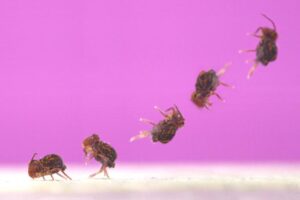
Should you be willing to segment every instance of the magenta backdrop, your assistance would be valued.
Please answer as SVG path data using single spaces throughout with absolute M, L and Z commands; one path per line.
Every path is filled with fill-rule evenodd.
M 99 133 L 102 139 L 112 144 L 119 152 L 119 161 L 134 161 L 139 162 L 160 161 L 300 161 L 299 141 L 300 137 L 300 50 L 299 1 L 248 0 L 250 1 L 150 0 L 91 1 L 59 0 L 40 1 L 36 0 L 1 0 L 0 5 L 0 126 L 1 134 L 0 163 L 21 163 L 29 160 L 34 151 L 41 155 L 54 152 L 60 154 L 67 161 L 82 162 L 81 140 L 93 132 Z M 259 26 L 271 24 L 260 16 L 262 12 L 273 18 L 277 25 L 279 33 L 279 56 L 277 61 L 270 64 L 267 68 L 259 67 L 250 81 L 245 79 L 250 66 L 244 63 L 245 59 L 254 58 L 253 54 L 238 55 L 238 49 L 254 48 L 258 42 L 257 38 L 247 37 L 245 33 L 253 31 Z M 151 127 L 138 121 L 140 116 L 158 121 L 162 118 L 153 108 L 154 104 L 165 108 L 177 103 L 186 119 L 186 126 L 179 130 L 174 140 L 167 145 L 153 144 L 149 138 L 129 144 L 129 138 L 137 133 Z M 226 100 L 225 104 L 212 97 L 214 105 L 210 110 L 199 110 L 189 101 L 196 77 L 201 69 L 220 69 L 227 61 L 232 61 L 233 65 L 223 77 L 223 81 L 236 85 L 236 90 L 220 87 L 218 91 Z

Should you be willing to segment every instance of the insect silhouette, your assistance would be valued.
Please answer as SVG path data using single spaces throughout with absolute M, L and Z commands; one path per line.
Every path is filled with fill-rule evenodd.
M 256 48 L 257 49 L 247 50 L 240 50 L 239 53 L 248 52 L 256 52 L 256 59 L 252 60 L 248 60 L 246 61 L 247 63 L 252 62 L 254 62 L 253 66 L 250 69 L 247 76 L 248 79 L 252 76 L 254 72 L 260 63 L 264 66 L 266 66 L 271 62 L 276 60 L 278 52 L 278 49 L 276 43 L 278 36 L 278 35 L 274 21 L 267 16 L 263 14 L 262 15 L 262 16 L 272 23 L 273 28 L 264 27 L 260 27 L 253 33 L 247 35 L 251 35 L 260 39 L 260 41 Z
M 100 140 L 99 136 L 95 134 L 94 134 L 84 139 L 83 144 L 82 144 L 85 157 L 86 158 L 86 162 L 94 158 L 95 160 L 99 161 L 102 165 L 99 171 L 95 173 L 90 175 L 90 177 L 93 177 L 103 172 L 106 177 L 109 178 L 108 171 L 107 173 L 107 168 L 114 168 L 115 166 L 115 161 L 117 157 L 117 154 L 114 148 L 110 145 Z
M 208 71 L 201 71 L 197 78 L 195 86 L 195 90 L 192 94 L 191 99 L 192 101 L 197 107 L 202 108 L 204 107 L 208 109 L 212 104 L 209 100 L 212 95 L 214 95 L 218 97 L 221 101 L 225 101 L 224 100 L 216 91 L 219 85 L 222 85 L 228 87 L 234 88 L 234 86 L 221 82 L 220 79 L 221 76 L 224 75 L 231 63 L 227 63 L 224 67 L 217 72 L 216 71 L 212 69 Z
M 178 129 L 184 125 L 185 120 L 182 115 L 177 106 L 175 105 L 176 106 L 170 108 L 165 111 L 164 111 L 156 106 L 154 108 L 160 112 L 164 117 L 164 119 L 158 123 L 155 123 L 149 120 L 140 117 L 140 121 L 143 122 L 147 123 L 153 126 L 152 130 L 150 131 L 142 131 L 137 135 L 131 138 L 130 141 L 132 142 L 138 139 L 141 139 L 146 137 L 152 135 L 152 141 L 155 142 L 159 142 L 165 144 L 171 141 L 174 137 Z
M 53 181 L 54 179 L 53 174 L 56 174 L 65 179 L 68 179 L 73 180 L 65 173 L 66 167 L 62 160 L 60 156 L 53 154 L 47 155 L 42 158 L 38 160 L 34 159 L 37 154 L 35 152 L 29 164 L 28 171 L 29 176 L 34 179 L 37 178 L 42 177 L 44 181 L 45 180 L 45 176 L 50 175 Z M 62 171 L 62 174 L 58 173 Z

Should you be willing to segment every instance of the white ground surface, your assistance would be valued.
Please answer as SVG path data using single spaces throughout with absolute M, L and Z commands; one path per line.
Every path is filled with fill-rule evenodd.
M 291 199 L 300 200 L 300 165 L 200 165 L 178 165 L 174 164 L 164 165 L 132 165 L 118 164 L 115 169 L 108 170 L 112 179 L 107 179 L 100 175 L 93 179 L 89 179 L 88 175 L 98 170 L 96 166 L 82 167 L 74 166 L 68 166 L 67 173 L 74 179 L 71 181 L 62 180 L 59 176 L 55 176 L 57 180 L 52 182 L 50 177 L 47 177 L 49 181 L 37 180 L 31 180 L 27 174 L 27 168 L 7 167 L 0 168 L 0 200 L 29 199 L 48 199 L 52 200 L 71 199 L 151 199 L 220 199 L 225 200 L 229 199 L 258 200 L 276 199 L 280 200 Z

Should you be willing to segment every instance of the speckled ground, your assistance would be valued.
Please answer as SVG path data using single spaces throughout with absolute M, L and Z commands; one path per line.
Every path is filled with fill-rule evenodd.
M 13 167 L 2 167 L 0 170 L 0 199 L 7 199 L 11 200 L 18 199 L 80 199 L 220 199 L 224 200 L 231 199 L 255 200 L 260 199 L 300 199 L 300 165 L 191 165 L 178 165 L 174 164 L 162 165 L 136 165 L 118 164 L 117 168 L 109 170 L 112 179 L 107 179 L 100 175 L 93 179 L 89 179 L 88 175 L 96 171 L 98 166 L 68 166 L 67 173 L 74 179 L 71 181 L 66 181 L 57 176 L 55 182 L 48 177 L 48 181 L 38 180 L 32 181 L 27 174 L 27 168 Z

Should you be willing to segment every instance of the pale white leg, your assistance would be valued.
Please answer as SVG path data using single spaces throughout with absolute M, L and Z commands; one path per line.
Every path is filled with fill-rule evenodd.
M 212 103 L 208 101 L 205 105 L 205 107 L 207 110 L 211 110 L 209 108 L 210 105 L 211 107 Z
M 104 169 L 104 165 L 102 165 L 102 166 L 98 172 L 94 173 L 89 176 L 91 178 L 101 173 L 102 173 L 102 172 Z
M 58 172 L 56 174 L 62 178 L 66 180 L 68 179 L 62 175 Z
M 247 76 L 247 79 L 251 79 L 249 78 L 251 77 L 258 66 L 258 63 L 257 62 L 255 63 L 254 64 L 250 69 Z
M 226 70 L 227 72 L 228 67 L 232 65 L 232 63 L 230 62 L 228 63 L 226 63 L 223 68 L 222 68 L 217 72 L 217 76 L 220 77 L 225 74 Z
M 236 86 L 232 85 L 222 82 L 219 82 L 220 85 L 234 89 L 235 87 Z
M 240 55 L 241 53 L 252 52 L 256 52 L 256 50 L 254 49 L 250 49 L 252 50 L 239 50 Z
M 214 92 L 212 94 L 216 96 L 217 96 L 217 98 L 223 102 L 225 102 L 225 101 L 218 93 Z
M 109 179 L 110 178 L 107 171 L 107 167 L 105 167 L 104 170 L 104 175 Z
M 66 176 L 69 180 L 73 180 L 69 177 L 71 176 L 69 176 L 63 171 L 61 171 L 65 177 Z
M 245 64 L 246 62 L 247 64 L 256 62 L 257 61 L 253 59 L 252 59 L 245 60 Z
M 142 122 L 150 124 L 154 126 L 157 125 L 155 123 L 150 120 L 142 118 L 138 119 Z
M 140 131 L 140 133 L 138 135 L 131 137 L 130 142 L 132 142 L 136 140 L 144 138 L 150 135 L 152 133 L 149 131 Z

